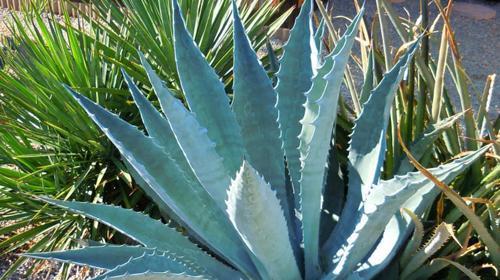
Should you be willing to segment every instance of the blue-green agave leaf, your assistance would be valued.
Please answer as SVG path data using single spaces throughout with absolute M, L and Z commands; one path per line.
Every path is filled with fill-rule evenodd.
M 320 234 L 319 238 L 320 242 L 320 249 L 330 235 L 334 227 L 337 223 L 343 206 L 345 194 L 345 184 L 344 178 L 336 152 L 336 149 L 332 147 L 330 150 L 327 169 L 327 173 L 325 179 L 325 185 L 323 193 L 323 200 L 320 224 Z
M 81 214 L 113 228 L 136 241 L 149 248 L 153 248 L 164 251 L 173 256 L 181 258 L 187 262 L 196 262 L 200 269 L 211 275 L 228 276 L 232 276 L 237 275 L 237 273 L 204 252 L 187 238 L 175 229 L 168 226 L 143 214 L 131 210 L 109 205 L 87 203 L 83 202 L 65 201 L 55 200 L 44 198 L 43 200 L 49 203 L 68 210 L 75 213 Z M 83 249 L 85 254 L 97 253 L 94 248 L 101 248 L 103 252 L 107 246 L 101 247 L 90 247 Z M 125 253 L 140 247 L 124 247 L 121 252 Z M 117 245 L 111 249 L 118 252 Z M 144 249 L 143 253 L 152 253 Z M 113 252 L 106 252 L 109 254 Z M 126 261 L 130 259 L 131 255 Z
M 355 228 L 352 232 L 345 240 L 343 245 L 334 258 L 331 264 L 335 267 L 330 275 L 341 278 L 352 272 L 360 261 L 372 250 L 379 237 L 394 214 L 400 209 L 404 202 L 414 195 L 418 190 L 428 188 L 433 188 L 435 184 L 425 176 L 419 172 L 414 172 L 401 176 L 396 176 L 392 179 L 387 181 L 381 181 L 378 187 L 373 189 L 368 195 L 364 204 L 356 219 L 350 222 L 355 224 Z M 486 152 L 490 147 L 486 146 L 464 157 L 438 167 L 429 169 L 429 171 L 441 181 L 448 183 L 472 164 L 476 160 Z
M 462 117 L 464 113 L 459 113 L 435 123 L 430 124 L 428 128 L 410 145 L 409 149 L 413 156 L 419 161 L 429 149 L 432 145 L 432 144 L 439 136 L 442 132 L 451 127 Z M 409 162 L 408 158 L 405 157 L 400 164 L 395 174 L 404 174 L 414 170 L 413 165 Z
M 131 258 L 127 263 L 120 265 L 109 271 L 97 277 L 93 278 L 93 280 L 100 280 L 109 279 L 113 277 L 125 277 L 126 275 L 146 273 L 164 273 L 165 275 L 170 274 L 181 274 L 191 276 L 201 276 L 205 279 L 213 279 L 215 278 L 203 274 L 203 271 L 198 268 L 195 263 L 189 262 L 181 258 L 177 258 L 164 252 L 153 252 L 153 253 L 140 256 L 135 258 Z
M 122 161 L 123 161 L 129 173 L 136 183 L 146 194 L 157 206 L 159 210 L 161 215 L 166 218 L 176 217 L 175 213 L 173 213 L 169 206 L 166 203 L 155 191 L 141 176 L 137 170 L 134 167 L 126 158 L 122 157 Z
M 359 117 L 355 122 L 355 126 L 351 138 L 349 150 L 349 165 L 348 170 L 350 178 L 349 183 L 349 190 L 348 201 L 350 196 L 356 202 L 356 206 L 365 198 L 372 186 L 377 184 L 380 177 L 380 172 L 384 159 L 386 143 L 385 142 L 385 133 L 388 125 L 390 109 L 400 82 L 414 54 L 418 48 L 418 44 L 420 40 L 417 40 L 409 46 L 407 52 L 383 78 L 379 85 L 373 90 Z
M 428 241 L 413 255 L 405 266 L 401 273 L 401 278 L 406 279 L 419 268 L 434 254 L 451 238 L 454 237 L 454 232 L 453 225 L 443 222 L 434 229 L 434 232 Z
M 188 164 L 187 169 L 191 169 L 198 180 L 211 196 L 217 203 L 221 209 L 225 209 L 225 204 L 226 192 L 230 182 L 230 176 L 223 163 L 222 159 L 217 153 L 215 149 L 215 143 L 209 139 L 206 128 L 202 127 L 194 115 L 185 108 L 181 101 L 174 97 L 167 88 L 163 86 L 162 82 L 141 54 L 141 61 L 148 75 L 165 115 L 167 119 L 160 119 L 156 121 L 167 121 L 168 128 L 173 132 L 174 140 L 176 140 Z
M 385 146 L 386 148 L 385 136 L 389 118 L 390 109 L 399 84 L 412 58 L 418 47 L 419 40 L 417 40 L 409 46 L 407 52 L 384 77 L 378 86 L 373 90 L 360 115 L 355 122 L 354 130 L 351 137 L 348 160 L 349 158 L 348 169 L 349 179 L 346 203 L 342 212 L 339 222 L 324 246 L 326 251 L 335 252 L 340 248 L 342 241 L 346 239 L 352 231 L 355 224 L 352 222 L 361 206 L 362 202 L 373 185 L 377 184 L 380 177 L 380 173 L 385 155 Z
M 374 66 L 375 54 L 373 47 L 372 48 L 371 46 L 370 51 L 368 58 L 368 64 L 366 68 L 366 72 L 364 74 L 364 83 L 360 93 L 360 97 L 359 102 L 364 106 L 370 95 L 370 93 L 373 89 L 374 85 L 374 78 L 375 70 Z
M 85 97 L 67 88 L 94 121 L 100 127 L 121 153 L 156 193 L 171 209 L 171 213 L 175 214 L 174 219 L 189 229 L 191 234 L 232 263 L 244 272 L 255 273 L 255 269 L 249 257 L 236 232 L 225 215 L 206 191 L 200 186 L 198 181 L 190 181 L 186 174 L 170 156 L 149 137 L 147 137 L 139 130 Z
M 268 40 L 267 39 L 266 44 L 267 55 L 269 59 L 269 69 L 272 74 L 276 73 L 279 69 L 279 65 L 280 65 L 279 61 L 276 55 L 272 45 L 270 41 Z M 273 78 L 272 82 L 275 83 L 276 81 L 276 76 L 275 78 L 273 74 Z
M 278 83 L 276 87 L 277 97 L 277 102 L 276 106 L 279 112 L 278 121 L 280 127 L 282 140 L 288 167 L 296 198 L 296 208 L 299 209 L 298 202 L 300 171 L 300 154 L 298 150 L 299 144 L 298 136 L 301 130 L 300 121 L 304 114 L 303 104 L 305 104 L 306 99 L 305 94 L 311 87 L 312 83 L 312 79 L 317 68 L 317 51 L 314 40 L 313 33 L 313 24 L 311 18 L 313 0 L 305 0 L 300 12 L 290 33 L 290 38 L 284 47 L 284 53 L 280 61 L 280 69 L 277 74 L 278 79 Z
M 122 70 L 125 80 L 133 98 L 139 110 L 142 120 L 151 139 L 168 154 L 184 173 L 189 182 L 196 182 L 197 180 L 176 140 L 169 123 L 143 95 L 127 73 Z M 138 172 L 128 160 L 125 157 L 124 160 L 131 173 L 131 174 L 148 196 L 150 196 L 158 206 L 161 212 L 169 215 L 173 215 L 165 203 L 149 186 L 141 177 Z M 193 184 L 194 187 L 199 187 L 199 184 Z
M 322 62 L 322 55 L 324 50 L 324 46 L 323 39 L 325 35 L 325 29 L 326 31 L 325 24 L 325 20 L 326 19 L 322 18 L 316 30 L 314 35 L 314 39 L 318 55 L 318 61 Z
M 244 161 L 242 166 L 236 177 L 232 182 L 228 192 L 227 211 L 232 222 L 244 241 L 259 261 L 264 270 L 260 275 L 265 279 L 301 279 L 301 275 L 297 265 L 289 239 L 286 233 L 287 227 L 283 212 L 275 193 L 268 184 L 247 161 Z
M 378 274 L 385 267 L 390 263 L 401 247 L 406 241 L 411 233 L 413 226 L 411 220 L 402 216 L 399 212 L 392 217 L 384 231 L 382 237 L 371 254 L 356 272 L 363 278 L 371 278 Z M 452 126 L 463 113 L 460 113 L 430 126 L 410 147 L 410 151 L 417 159 L 422 157 L 431 143 L 436 140 L 440 133 L 444 130 Z M 405 208 L 420 216 L 425 212 L 441 191 L 437 188 L 430 186 L 421 189 L 403 204 L 401 208 Z M 410 163 L 405 158 L 402 163 L 407 163 L 400 166 L 398 173 L 405 174 L 413 169 Z
M 239 15 L 236 2 L 233 1 L 234 35 L 234 81 L 233 85 L 234 93 L 232 108 L 239 124 L 248 156 L 247 161 L 258 170 L 275 191 L 283 209 L 291 237 L 293 243 L 298 245 L 299 241 L 295 236 L 293 216 L 294 212 L 293 201 L 288 201 L 288 192 L 294 193 L 292 189 L 286 190 L 284 156 L 277 119 L 278 113 L 275 107 L 276 101 L 276 94 L 271 81 L 268 77 L 249 41 Z
M 391 219 L 387 225 L 381 238 L 373 251 L 363 264 L 359 268 L 355 273 L 364 279 L 369 279 L 374 277 L 386 267 L 393 259 L 399 251 L 399 248 L 404 245 L 410 234 L 411 234 L 412 226 L 411 220 L 405 218 L 400 213 L 396 213 Z M 420 217 L 425 211 L 429 207 L 439 194 L 440 190 L 432 185 L 429 185 L 420 189 L 407 201 L 403 204 L 401 208 L 405 208 L 410 210 Z
M 331 55 L 320 69 L 314 79 L 311 90 L 306 93 L 307 98 L 304 117 L 301 121 L 302 129 L 299 136 L 300 144 L 299 148 L 301 164 L 300 192 L 305 259 L 306 278 L 313 278 L 320 274 L 319 257 L 319 231 L 324 181 L 326 172 L 327 157 L 330 149 L 332 136 L 336 121 L 338 101 L 344 73 L 357 32 L 360 20 L 364 10 L 361 10 L 337 44 Z
M 109 270 L 117 266 L 128 262 L 132 258 L 138 257 L 144 255 L 145 253 L 152 254 L 156 249 L 147 248 L 140 246 L 112 245 L 105 245 L 103 246 L 92 246 L 84 248 L 72 250 L 35 253 L 26 253 L 22 255 L 31 258 L 50 260 L 81 265 L 86 265 L 91 267 Z
M 277 121 L 278 113 L 274 106 L 276 102 L 276 93 L 266 72 L 260 63 L 255 52 L 252 48 L 238 13 L 236 2 L 233 1 L 234 35 L 234 81 L 233 85 L 234 93 L 232 108 L 240 125 L 245 146 L 248 156 L 247 161 L 260 172 L 264 179 L 270 183 L 272 188 L 276 190 L 278 198 L 287 212 L 288 204 L 286 198 L 284 155 L 281 145 L 280 133 Z
M 206 279 L 202 276 L 191 276 L 184 273 L 178 274 L 167 272 L 147 272 L 143 273 L 133 274 L 129 274 L 118 276 L 111 276 L 106 279 L 113 280 L 163 280 L 167 279 L 172 280 L 197 280 Z
M 177 0 L 172 0 L 173 6 L 173 17 L 175 57 L 180 81 L 187 101 L 191 111 L 195 113 L 197 119 L 201 125 L 207 129 L 208 136 L 216 145 L 215 149 L 224 160 L 224 164 L 230 172 L 231 176 L 235 174 L 241 165 L 245 152 L 239 126 L 229 104 L 229 100 L 225 92 L 224 86 L 215 72 L 210 66 L 190 35 L 186 28 Z

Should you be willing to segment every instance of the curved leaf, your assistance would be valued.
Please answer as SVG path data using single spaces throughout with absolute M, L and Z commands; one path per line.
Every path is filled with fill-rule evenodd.
M 83 202 L 74 202 L 54 200 L 45 198 L 43 200 L 49 203 L 68 210 L 85 216 L 107 225 L 149 248 L 153 248 L 164 251 L 173 256 L 179 257 L 188 262 L 196 262 L 200 269 L 206 270 L 207 274 L 223 276 L 234 275 L 237 273 L 215 259 L 204 252 L 174 228 L 171 228 L 159 221 L 151 219 L 143 214 L 131 210 L 109 205 L 87 203 Z M 106 248 L 104 247 L 90 247 L 83 249 L 88 254 L 100 249 L 92 248 Z M 133 247 L 123 249 L 111 248 L 114 250 L 123 252 L 126 250 L 131 251 Z M 146 248 L 143 253 L 151 253 Z
M 277 97 L 276 107 L 279 112 L 278 118 L 285 155 L 296 198 L 296 208 L 299 209 L 298 204 L 298 200 L 300 172 L 300 155 L 298 150 L 299 144 L 298 136 L 301 129 L 300 120 L 304 114 L 303 104 L 305 104 L 306 98 L 305 94 L 310 88 L 312 84 L 312 79 L 317 68 L 317 51 L 314 40 L 313 33 L 313 26 L 311 18 L 313 0 L 305 0 L 300 12 L 291 31 L 289 40 L 283 48 L 284 53 L 280 61 L 280 69 L 277 74 L 278 82 L 276 87 Z
M 198 280 L 205 279 L 201 276 L 192 276 L 184 274 L 185 273 L 177 274 L 166 272 L 161 273 L 159 272 L 144 272 L 146 273 L 133 274 L 117 276 L 112 276 L 107 278 L 107 279 L 114 280 L 163 280 L 167 279 L 172 280 L 193 280 L 200 279 Z
M 81 265 L 86 265 L 91 267 L 110 270 L 119 265 L 126 263 L 132 258 L 139 257 L 145 254 L 151 254 L 156 250 L 139 246 L 113 245 L 105 245 L 103 246 L 93 246 L 79 249 L 64 251 L 45 252 L 35 253 L 25 253 L 23 256 L 40 259 L 53 260 Z
M 300 197 L 306 268 L 306 278 L 314 278 L 320 274 L 319 259 L 319 231 L 324 181 L 328 154 L 330 149 L 332 136 L 336 121 L 339 95 L 344 73 L 357 32 L 364 10 L 361 10 L 349 27 L 344 35 L 339 41 L 331 55 L 319 70 L 313 81 L 312 88 L 306 94 L 305 112 L 304 117 L 301 121 L 302 129 L 299 136 L 300 144 L 299 148 L 301 164 Z
M 255 269 L 249 257 L 236 232 L 225 215 L 210 196 L 197 181 L 191 181 L 186 174 L 173 159 L 150 138 L 146 136 L 136 128 L 91 101 L 67 88 L 94 121 L 99 126 L 127 160 L 156 193 L 171 209 L 176 216 L 172 217 L 179 223 L 186 226 L 194 236 L 246 273 L 255 274 Z
M 193 113 L 189 112 L 179 100 L 173 96 L 167 88 L 163 86 L 161 81 L 144 57 L 141 54 L 141 61 L 149 77 L 167 120 L 161 119 L 156 121 L 167 121 L 168 129 L 171 129 L 172 135 L 181 149 L 182 157 L 186 158 L 188 166 L 184 166 L 185 170 L 192 170 L 198 180 L 211 196 L 217 203 L 221 209 L 225 209 L 225 203 L 226 191 L 230 184 L 230 176 L 223 163 L 222 159 L 217 153 L 215 149 L 215 143 L 210 140 L 207 134 L 207 130 L 200 125 Z M 144 98 L 138 96 L 137 99 Z
M 456 121 L 460 119 L 465 113 L 459 113 L 435 123 L 430 124 L 429 126 L 409 147 L 411 152 L 417 159 L 421 159 L 424 154 L 428 151 L 432 144 L 439 136 L 442 132 L 454 125 Z M 395 173 L 396 174 L 404 174 L 414 170 L 414 168 L 406 157 L 401 161 L 401 162 Z
M 240 234 L 241 237 L 260 262 L 265 271 L 260 274 L 265 279 L 301 279 L 301 275 L 296 263 L 289 238 L 285 233 L 287 232 L 287 225 L 279 202 L 274 192 L 264 180 L 250 164 L 244 161 L 242 166 L 232 183 L 228 192 L 227 211 L 232 222 Z
M 425 263 L 429 258 L 447 242 L 449 238 L 454 237 L 453 226 L 450 224 L 442 223 L 438 226 L 437 226 L 434 233 L 428 242 L 419 250 L 416 253 L 409 261 L 405 266 L 401 274 L 401 278 L 406 278 L 412 273 Z
M 241 21 L 235 1 L 233 1 L 234 35 L 234 96 L 232 107 L 237 120 L 240 125 L 244 143 L 248 154 L 247 161 L 258 171 L 277 193 L 278 198 L 285 212 L 285 217 L 289 225 L 291 216 L 286 193 L 285 178 L 284 154 L 281 146 L 280 133 L 277 121 L 278 113 L 274 106 L 276 102 L 276 93 L 266 72 L 260 63 L 255 52 L 251 46 Z
M 387 224 L 405 201 L 406 201 L 420 189 L 430 188 L 434 188 L 434 183 L 424 175 L 418 172 L 413 172 L 403 176 L 397 176 L 390 180 L 381 182 L 368 196 L 357 218 L 349 222 L 355 224 L 355 228 L 352 232 L 345 240 L 343 246 L 337 251 L 326 251 L 325 255 L 331 257 L 330 267 L 335 267 L 332 271 L 332 276 L 338 277 L 342 277 L 351 272 L 373 247 L 384 230 Z M 428 170 L 442 181 L 449 182 L 471 165 L 476 160 L 486 152 L 489 147 L 485 147 L 450 163 Z
M 469 279 L 474 280 L 480 280 L 481 278 L 472 271 L 466 267 L 454 261 L 443 258 L 437 258 L 432 261 L 434 262 L 444 262 L 448 264 L 450 264 L 454 266 L 465 274 Z
M 229 100 L 225 92 L 224 86 L 217 75 L 208 63 L 194 42 L 192 37 L 187 30 L 180 9 L 176 0 L 172 0 L 173 6 L 173 22 L 175 55 L 178 73 L 182 87 L 191 111 L 195 113 L 198 120 L 202 127 L 207 128 L 209 138 L 217 144 L 215 148 L 217 152 L 224 160 L 224 164 L 231 177 L 236 173 L 240 166 L 243 159 L 244 153 L 243 142 L 239 127 L 234 115 L 229 106 Z
M 384 160 L 386 143 L 385 138 L 386 131 L 389 119 L 389 113 L 396 91 L 405 71 L 418 47 L 419 39 L 409 47 L 407 52 L 384 77 L 377 87 L 373 90 L 368 100 L 364 105 L 360 115 L 355 122 L 355 126 L 350 140 L 348 171 L 349 176 L 348 191 L 345 205 L 340 218 L 339 222 L 325 244 L 326 251 L 333 252 L 337 251 L 340 247 L 342 243 L 351 233 L 355 225 L 353 221 L 372 186 L 378 184 L 381 168 Z
M 202 276 L 206 279 L 212 279 L 210 277 L 203 275 L 202 271 L 197 268 L 195 263 L 187 262 L 183 259 L 170 256 L 165 253 L 160 253 L 154 252 L 150 254 L 145 254 L 139 257 L 131 259 L 126 263 L 116 267 L 108 272 L 94 278 L 92 280 L 102 280 L 114 277 L 124 277 L 131 274 L 133 275 L 147 273 L 161 273 L 165 275 L 172 274 L 180 274 L 190 276 Z
M 403 268 L 407 264 L 409 260 L 418 250 L 421 245 L 424 235 L 424 227 L 421 221 L 417 215 L 407 208 L 403 208 L 404 212 L 410 217 L 415 226 L 415 228 L 412 237 L 407 244 L 403 253 L 401 256 L 399 263 Z

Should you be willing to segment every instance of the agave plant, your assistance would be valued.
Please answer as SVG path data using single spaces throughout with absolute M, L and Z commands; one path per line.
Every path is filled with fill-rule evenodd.
M 96 279 L 191 279 L 204 278 L 227 279 L 272 279 L 373 278 L 391 262 L 411 232 L 411 220 L 398 213 L 402 206 L 420 217 L 439 192 L 434 183 L 421 173 L 402 170 L 402 175 L 384 181 L 380 177 L 385 155 L 385 134 L 393 98 L 406 69 L 418 46 L 418 40 L 409 45 L 406 52 L 371 93 L 356 121 L 349 148 L 347 196 L 343 198 L 343 183 L 329 179 L 329 172 L 338 172 L 331 150 L 342 78 L 364 9 L 356 16 L 331 53 L 323 60 L 319 57 L 314 37 L 311 16 L 313 2 L 306 0 L 296 21 L 282 58 L 275 88 L 259 61 L 248 40 L 235 3 L 233 3 L 234 35 L 234 100 L 230 106 L 223 84 L 200 52 L 186 28 L 177 1 L 172 0 L 176 66 L 189 110 L 172 94 L 142 55 L 141 60 L 162 108 L 163 115 L 149 102 L 127 74 L 123 74 L 140 113 L 148 135 L 68 87 L 67 89 L 120 151 L 126 164 L 143 189 L 173 221 L 166 224 L 131 210 L 108 205 L 41 199 L 48 203 L 99 221 L 121 232 L 137 242 L 137 246 L 101 244 L 71 251 L 25 254 L 30 257 L 82 264 L 108 270 Z M 487 146 L 458 159 L 428 171 L 441 181 L 449 182 L 469 166 L 487 150 Z M 343 210 L 327 215 L 322 214 L 329 204 Z

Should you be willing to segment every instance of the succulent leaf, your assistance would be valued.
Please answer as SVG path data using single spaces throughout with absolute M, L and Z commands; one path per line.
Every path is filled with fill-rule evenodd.
M 421 245 L 424 235 L 424 227 L 419 217 L 409 209 L 403 208 L 404 212 L 410 217 L 414 225 L 414 229 L 412 237 L 407 244 L 405 249 L 400 259 L 400 264 L 403 268 L 407 264 L 411 256 L 415 254 L 418 250 Z
M 207 134 L 207 129 L 201 126 L 193 113 L 189 112 L 179 100 L 173 96 L 167 88 L 163 86 L 161 81 L 142 55 L 141 57 L 142 63 L 147 72 L 163 111 L 168 120 L 168 124 L 178 144 L 188 164 L 187 169 L 191 169 L 198 180 L 211 196 L 217 203 L 221 209 L 225 209 L 225 200 L 227 188 L 230 183 L 230 174 L 224 165 L 222 159 L 217 153 L 215 149 L 215 143 L 210 140 Z M 141 95 L 138 91 L 135 95 Z
M 408 238 L 411 232 L 411 221 L 403 217 L 400 213 L 396 213 L 391 219 L 387 225 L 382 236 L 376 247 L 370 255 L 357 271 L 360 277 L 365 278 L 373 278 L 385 267 L 389 264 Z M 433 186 L 429 186 L 421 189 L 402 205 L 402 207 L 411 211 L 420 217 L 424 212 L 429 207 L 439 194 L 441 191 Z
M 193 276 L 187 275 L 184 273 L 176 274 L 168 272 L 158 273 L 160 272 L 144 272 L 146 273 L 133 274 L 129 274 L 118 276 L 112 276 L 107 278 L 107 279 L 112 280 L 163 280 L 167 279 L 172 280 L 195 280 L 200 279 L 198 280 L 204 279 L 203 276 Z
M 274 191 L 248 162 L 244 161 L 240 171 L 238 172 L 229 189 L 227 205 L 227 211 L 232 222 L 244 241 L 265 269 L 265 279 L 302 279 L 297 265 L 287 233 L 287 225 L 279 202 Z
M 346 239 L 343 246 L 337 251 L 329 253 L 325 252 L 327 257 L 330 253 L 331 266 L 335 266 L 331 274 L 336 277 L 342 277 L 351 272 L 356 266 L 367 254 L 371 250 L 381 234 L 393 215 L 397 212 L 401 205 L 420 189 L 433 188 L 435 184 L 422 174 L 417 172 L 413 172 L 403 176 L 397 176 L 390 180 L 381 182 L 368 196 L 364 204 L 355 221 L 355 228 L 351 234 Z M 471 165 L 474 161 L 485 153 L 489 147 L 487 146 L 453 162 L 428 170 L 441 181 L 445 182 L 449 182 Z M 336 254 L 336 258 L 331 254 Z
M 381 82 L 372 92 L 368 100 L 364 105 L 363 109 L 359 117 L 355 122 L 349 149 L 349 163 L 348 170 L 350 178 L 349 187 L 348 202 L 350 197 L 357 202 L 356 206 L 365 199 L 372 186 L 377 184 L 380 177 L 380 172 L 385 156 L 385 134 L 389 119 L 389 112 L 400 82 L 413 56 L 418 48 L 420 40 L 417 40 L 409 46 L 405 55 L 399 59 L 399 60 L 389 72 L 385 74 Z
M 184 172 L 151 138 L 146 136 L 136 128 L 84 97 L 68 89 L 93 120 L 99 126 L 127 160 L 131 163 L 141 176 L 171 209 L 176 216 L 173 217 L 176 221 L 187 227 L 196 238 L 226 258 L 232 263 L 246 272 L 253 273 L 254 268 L 248 255 L 231 224 L 215 202 L 197 181 L 193 182 L 187 179 Z
M 306 93 L 305 114 L 301 121 L 302 129 L 299 136 L 300 144 L 299 148 L 301 156 L 300 200 L 301 204 L 305 259 L 306 265 L 306 278 L 313 278 L 320 274 L 319 259 L 319 231 L 324 181 L 328 154 L 330 149 L 332 136 L 336 121 L 338 100 L 344 73 L 358 29 L 364 10 L 361 10 L 337 44 L 331 55 L 329 56 L 314 78 L 312 88 Z
M 173 16 L 174 42 L 176 63 L 182 88 L 191 111 L 196 114 L 196 117 L 202 127 L 207 128 L 207 133 L 211 140 L 215 142 L 217 152 L 224 160 L 224 164 L 232 177 L 238 170 L 245 154 L 242 137 L 239 126 L 229 104 L 229 100 L 225 92 L 224 86 L 215 72 L 210 66 L 199 49 L 194 42 L 192 37 L 187 30 L 177 0 L 172 0 L 173 6 Z
M 75 213 L 81 214 L 87 217 L 109 226 L 124 234 L 148 248 L 154 248 L 166 252 L 171 255 L 181 258 L 188 262 L 196 262 L 201 270 L 202 267 L 211 275 L 235 275 L 236 272 L 213 258 L 204 252 L 197 246 L 175 229 L 167 226 L 159 221 L 151 219 L 143 214 L 127 209 L 108 205 L 79 202 L 72 202 L 48 199 L 43 200 L 47 202 Z M 88 248 L 101 248 L 99 247 L 87 247 L 89 253 L 94 251 Z M 147 249 L 144 253 L 150 253 Z M 120 249 L 112 248 L 116 250 Z
M 349 176 L 348 191 L 345 205 L 338 224 L 325 244 L 326 250 L 331 252 L 335 252 L 340 248 L 341 244 L 350 234 L 355 226 L 353 221 L 372 186 L 378 183 L 385 154 L 385 134 L 389 119 L 389 113 L 396 91 L 405 71 L 418 47 L 419 39 L 409 46 L 407 52 L 384 77 L 380 83 L 372 92 L 368 100 L 364 105 L 361 113 L 356 121 L 349 148 L 349 155 L 348 172 Z
M 289 40 L 283 48 L 284 53 L 280 61 L 280 69 L 277 74 L 278 79 L 278 83 L 276 87 L 277 97 L 276 107 L 279 111 L 278 120 L 281 132 L 281 137 L 287 161 L 287 166 L 291 177 L 295 195 L 298 199 L 300 172 L 300 154 L 298 150 L 299 142 L 298 136 L 301 130 L 300 120 L 304 114 L 304 109 L 301 105 L 305 104 L 306 98 L 305 94 L 310 88 L 312 84 L 312 79 L 317 68 L 317 57 L 318 57 L 313 35 L 313 24 L 311 18 L 313 0 L 305 0 L 299 14 L 291 31 Z M 294 202 L 299 210 L 298 200 Z
M 325 29 L 326 31 L 325 24 L 325 20 L 326 19 L 322 18 L 316 30 L 314 35 L 314 39 L 318 55 L 318 61 L 321 62 L 323 61 L 323 56 L 324 46 L 323 39 L 325 35 Z
M 64 251 L 45 252 L 37 253 L 27 253 L 22 255 L 33 258 L 49 260 L 53 260 L 81 265 L 86 265 L 91 267 L 109 270 L 115 268 L 115 267 L 128 262 L 132 258 L 139 257 L 145 254 L 152 254 L 156 249 L 147 248 L 140 246 L 110 245 L 106 245 L 102 246 L 93 246 L 79 249 Z
M 409 261 L 405 266 L 401 274 L 402 279 L 407 277 L 421 266 L 449 240 L 449 238 L 454 237 L 454 232 L 452 224 L 440 223 L 436 228 L 433 235 L 427 243 L 419 250 L 416 253 Z
M 244 143 L 248 154 L 247 161 L 256 168 L 276 192 L 285 214 L 288 226 L 292 225 L 291 217 L 293 213 L 287 200 L 287 191 L 294 191 L 286 189 L 285 177 L 284 154 L 282 150 L 279 127 L 277 121 L 278 113 L 275 107 L 276 101 L 276 93 L 268 76 L 251 45 L 241 21 L 235 1 L 233 2 L 234 36 L 234 96 L 232 107 L 237 120 L 240 125 Z
M 411 152 L 415 157 L 416 159 L 420 159 L 428 150 L 431 145 L 439 136 L 442 132 L 451 127 L 465 114 L 463 113 L 459 113 L 452 116 L 439 121 L 440 122 L 430 124 L 428 127 L 409 147 Z M 404 174 L 414 170 L 413 165 L 409 162 L 408 158 L 403 158 L 395 174 Z
M 179 166 L 179 169 L 183 170 L 186 177 L 189 182 L 196 182 L 197 180 L 186 159 L 182 151 L 168 122 L 142 94 L 138 88 L 126 72 L 122 70 L 122 72 L 130 92 L 139 110 L 143 122 L 149 135 L 155 143 L 171 156 L 172 160 Z M 131 173 L 134 178 L 151 198 L 156 202 L 163 213 L 168 213 L 168 215 L 173 215 L 163 200 L 152 190 L 150 190 L 149 186 L 141 177 L 130 162 L 125 158 L 127 166 L 131 171 Z M 149 69 L 145 66 L 146 71 Z
M 192 276 L 203 276 L 204 279 L 213 279 L 213 278 L 203 274 L 203 271 L 199 270 L 195 265 L 182 259 L 173 257 L 165 253 L 158 252 L 154 252 L 150 254 L 145 254 L 139 257 L 131 258 L 127 263 L 120 265 L 109 271 L 97 277 L 93 278 L 93 280 L 100 280 L 109 279 L 113 277 L 123 277 L 130 274 L 153 273 L 161 273 L 165 275 L 170 274 L 182 274 Z

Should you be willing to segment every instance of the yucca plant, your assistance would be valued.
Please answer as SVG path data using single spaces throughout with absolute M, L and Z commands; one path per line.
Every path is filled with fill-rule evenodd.
M 146 83 L 147 78 L 141 68 L 136 50 L 140 50 L 154 59 L 153 68 L 162 76 L 167 78 L 168 87 L 172 89 L 177 93 L 181 87 L 175 65 L 174 51 L 172 43 L 171 8 L 168 2 L 160 0 L 125 0 L 121 1 L 107 0 L 91 1 L 93 9 L 92 14 L 84 17 L 90 22 L 94 23 L 93 30 L 97 35 L 104 34 L 112 46 L 112 50 L 104 50 L 103 57 L 108 58 L 128 71 L 130 75 L 139 81 Z M 232 80 L 232 41 L 230 20 L 231 16 L 231 0 L 188 0 L 179 2 L 182 8 L 187 28 L 192 34 L 200 49 L 216 72 L 220 75 L 226 85 L 230 85 Z M 282 13 L 278 13 L 281 3 L 272 3 L 272 1 L 239 1 L 241 8 L 242 20 L 249 28 L 249 36 L 256 50 L 263 47 L 267 38 L 279 28 L 291 13 L 292 9 L 287 10 Z
M 114 11 L 110 16 L 70 19 L 68 15 L 61 17 L 52 14 L 45 18 L 40 13 L 44 6 L 26 4 L 24 14 L 14 14 L 10 26 L 11 35 L 0 49 L 0 140 L 0 219 L 7 226 L 0 228 L 0 258 L 29 246 L 28 251 L 47 251 L 67 249 L 76 246 L 79 239 L 106 240 L 110 242 L 122 242 L 123 236 L 106 226 L 75 216 L 63 216 L 63 210 L 54 208 L 49 210 L 43 203 L 33 200 L 33 195 L 50 197 L 59 199 L 109 203 L 139 210 L 158 218 L 161 214 L 131 178 L 116 149 L 97 128 L 71 96 L 64 94 L 62 83 L 69 85 L 102 106 L 120 113 L 123 118 L 136 125 L 140 124 L 139 112 L 130 100 L 119 68 L 124 68 L 138 81 L 148 81 L 145 71 L 141 68 L 135 48 L 158 58 L 154 66 L 164 79 L 177 76 L 175 67 L 169 68 L 173 63 L 173 54 L 169 55 L 172 46 L 169 11 L 163 9 L 165 1 L 149 1 L 129 0 L 122 6 L 116 6 L 113 1 L 95 1 L 95 12 L 105 5 L 113 5 Z M 190 10 L 190 24 L 199 36 L 194 40 L 205 45 L 203 52 L 212 58 L 211 62 L 217 71 L 227 76 L 231 69 L 232 34 L 226 19 L 231 13 L 230 1 L 190 1 L 179 2 L 198 7 Z M 252 40 L 257 48 L 262 45 L 267 35 L 273 33 L 289 13 L 277 16 L 275 6 L 266 5 L 258 9 L 253 5 L 245 5 L 246 23 L 252 26 Z M 0 278 L 7 279 L 27 258 L 19 258 Z M 59 276 L 64 278 L 69 266 L 64 265 Z M 175 80 L 168 84 L 175 89 L 179 83 Z
M 486 146 L 457 160 L 422 172 L 406 172 L 389 180 L 382 180 L 380 176 L 385 156 L 385 138 L 392 102 L 399 84 L 419 44 L 419 39 L 409 45 L 406 51 L 371 93 L 355 123 L 351 139 L 348 158 L 347 196 L 325 194 L 330 193 L 342 194 L 344 186 L 341 178 L 331 179 L 338 170 L 334 153 L 330 153 L 336 120 L 339 95 L 343 75 L 364 9 L 355 18 L 332 52 L 320 63 L 312 29 L 312 0 L 305 1 L 284 51 L 276 89 L 260 64 L 248 40 L 235 3 L 233 3 L 234 33 L 234 100 L 230 106 L 223 84 L 204 58 L 186 29 L 178 3 L 173 0 L 174 45 L 177 69 L 189 110 L 168 89 L 143 56 L 141 60 L 162 108 L 163 116 L 149 102 L 127 74 L 123 74 L 140 113 L 148 135 L 68 87 L 67 89 L 115 145 L 134 176 L 144 190 L 172 220 L 171 226 L 133 211 L 109 205 L 63 201 L 41 198 L 45 202 L 109 225 L 141 244 L 136 246 L 103 244 L 70 251 L 25 254 L 33 258 L 53 259 L 107 269 L 106 273 L 95 279 L 166 279 L 170 278 L 267 279 L 373 278 L 392 261 L 411 232 L 410 221 L 400 215 L 399 208 L 407 208 L 419 217 L 441 190 L 450 191 L 442 182 L 450 182 L 490 148 Z M 480 228 L 481 234 L 494 259 L 498 261 L 498 246 L 487 232 Z M 335 205 L 343 211 L 321 215 L 327 205 Z M 416 159 L 412 158 L 415 165 L 421 168 Z M 184 229 L 179 232 L 174 225 Z

